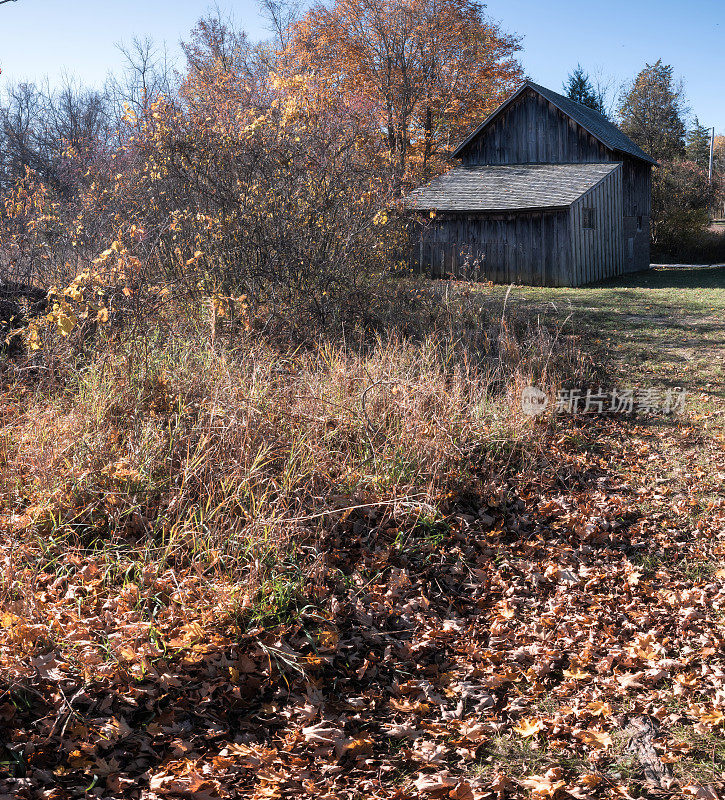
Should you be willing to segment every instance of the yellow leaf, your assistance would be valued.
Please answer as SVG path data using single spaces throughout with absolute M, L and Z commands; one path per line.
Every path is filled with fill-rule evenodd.
M 61 334 L 64 336 L 68 336 L 75 326 L 77 320 L 74 315 L 61 312 L 58 315 L 57 320 L 57 324 Z
M 514 729 L 521 737 L 526 738 L 534 735 L 544 729 L 544 724 L 540 719 L 534 717 L 522 719 L 518 725 L 514 726 Z
M 41 348 L 41 342 L 38 331 L 37 327 L 31 325 L 28 329 L 28 344 L 31 350 L 35 351 Z
M 599 701 L 591 701 L 586 707 L 587 711 L 594 716 L 608 716 L 612 714 L 611 706 L 607 703 Z
M 108 312 L 108 308 L 102 306 L 98 311 L 96 318 L 98 322 L 104 323 L 108 322 L 109 316 Z
M 338 758 L 345 754 L 356 756 L 372 752 L 373 743 L 372 739 L 365 737 L 360 737 L 356 738 L 347 738 L 342 741 L 337 748 Z
M 605 749 L 611 747 L 613 743 L 609 733 L 602 731 L 596 731 L 583 730 L 574 732 L 574 736 L 582 742 L 596 749 Z
M 692 689 L 696 689 L 698 685 L 698 678 L 694 675 L 688 675 L 685 673 L 679 673 L 676 677 L 676 681 L 681 685 L 686 688 Z
M 184 625 L 180 628 L 177 636 L 169 642 L 170 646 L 176 648 L 187 647 L 203 639 L 204 635 L 204 630 L 198 622 L 192 622 Z
M 566 785 L 566 781 L 562 780 L 557 780 L 553 777 L 549 777 L 549 773 L 544 776 L 534 775 L 527 779 L 521 781 L 522 785 L 528 788 L 532 791 L 534 797 L 544 798 L 555 797 L 559 790 Z
M 701 722 L 710 726 L 714 727 L 720 724 L 725 719 L 725 715 L 718 709 L 712 708 L 713 709 L 703 708 L 699 716 Z
M 582 670 L 577 666 L 572 666 L 572 668 L 563 670 L 563 676 L 577 680 L 584 679 L 590 677 L 590 673 Z

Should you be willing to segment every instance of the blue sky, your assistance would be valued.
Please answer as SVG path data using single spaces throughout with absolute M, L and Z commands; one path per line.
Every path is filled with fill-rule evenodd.
M 676 73 L 684 79 L 688 103 L 703 125 L 714 125 L 719 133 L 725 133 L 725 3 L 721 0 L 609 0 L 606 4 L 581 0 L 488 0 L 488 13 L 508 30 L 523 35 L 522 62 L 531 78 L 558 91 L 569 70 L 579 62 L 590 71 L 599 69 L 617 84 L 630 79 L 644 64 L 660 58 L 674 66 Z M 0 6 L 0 81 L 16 79 L 41 79 L 46 76 L 55 83 L 64 71 L 90 83 L 101 83 L 108 71 L 118 67 L 121 58 L 113 44 L 140 35 L 167 42 L 171 54 L 178 53 L 178 44 L 209 5 L 199 0 L 20 0 Z M 267 36 L 254 0 L 219 1 L 220 8 L 231 13 L 253 39 Z

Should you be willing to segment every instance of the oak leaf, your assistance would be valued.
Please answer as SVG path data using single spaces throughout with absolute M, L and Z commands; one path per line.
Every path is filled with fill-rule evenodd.
M 355 757 L 364 754 L 368 754 L 372 752 L 373 746 L 373 740 L 365 736 L 356 738 L 352 737 L 339 740 L 336 745 L 336 752 L 339 759 L 344 755 L 348 755 Z
M 596 749 L 606 749 L 612 746 L 613 743 L 611 737 L 607 732 L 590 730 L 574 731 L 574 736 L 579 740 L 585 744 Z
M 610 716 L 612 712 L 610 704 L 602 701 L 592 701 L 587 704 L 586 709 L 592 716 Z

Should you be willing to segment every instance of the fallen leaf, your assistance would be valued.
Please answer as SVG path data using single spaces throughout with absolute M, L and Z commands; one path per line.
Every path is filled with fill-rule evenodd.
M 514 729 L 521 737 L 526 738 L 534 735 L 544 729 L 544 724 L 540 719 L 533 717 L 529 718 L 525 718 L 520 721 L 518 725 L 514 726 Z

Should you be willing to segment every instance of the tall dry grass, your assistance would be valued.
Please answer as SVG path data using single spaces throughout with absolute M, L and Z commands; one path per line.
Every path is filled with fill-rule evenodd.
M 541 425 L 522 415 L 520 390 L 533 382 L 552 391 L 562 379 L 584 374 L 586 366 L 569 341 L 488 300 L 484 292 L 436 293 L 434 319 L 426 318 L 416 336 L 396 331 L 353 343 L 344 335 L 301 349 L 282 349 L 256 335 L 229 331 L 212 348 L 204 325 L 180 324 L 172 331 L 147 325 L 140 342 L 128 331 L 101 333 L 65 363 L 56 355 L 5 366 L 0 418 L 0 459 L 3 525 L 9 531 L 1 598 L 20 617 L 41 621 L 44 613 L 36 598 L 44 582 L 93 563 L 110 598 L 132 591 L 153 606 L 153 575 L 192 576 L 195 589 L 187 612 L 191 616 L 225 603 L 272 607 L 286 604 L 320 558 L 324 533 L 351 514 L 370 529 L 392 517 L 403 532 L 442 523 L 461 496 L 483 496 L 492 477 L 537 451 Z

